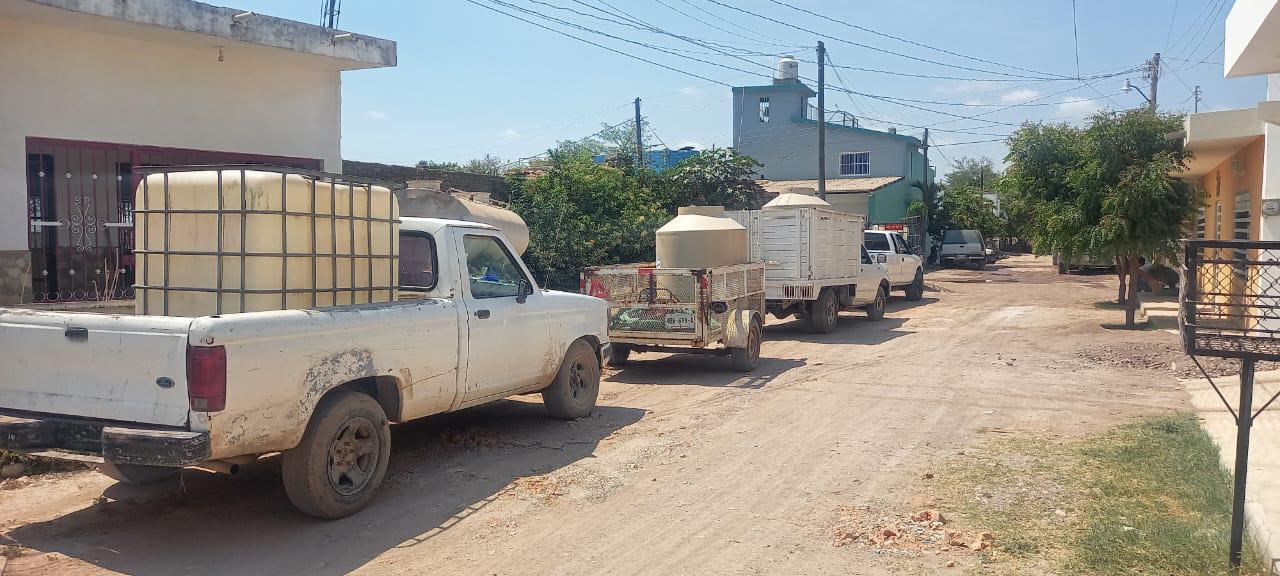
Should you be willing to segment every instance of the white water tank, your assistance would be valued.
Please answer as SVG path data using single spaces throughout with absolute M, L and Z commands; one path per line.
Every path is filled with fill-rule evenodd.
M 419 181 L 411 181 L 408 188 L 397 192 L 400 212 L 403 216 L 451 219 L 489 224 L 501 230 L 518 254 L 523 254 L 528 247 L 530 238 L 528 226 L 519 215 L 510 210 L 493 205 L 475 201 L 435 189 L 420 187 Z
M 735 221 L 724 216 L 724 206 L 689 206 L 679 208 L 677 216 L 655 232 L 656 254 L 660 265 L 665 268 L 705 268 L 749 263 L 747 229 Z
M 798 71 L 799 63 L 793 56 L 783 56 L 778 61 L 775 73 L 775 82 L 780 83 L 793 83 L 798 82 Z

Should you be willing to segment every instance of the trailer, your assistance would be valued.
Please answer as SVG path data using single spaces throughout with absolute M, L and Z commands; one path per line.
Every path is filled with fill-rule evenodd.
M 676 352 L 731 356 L 733 368 L 742 371 L 751 371 L 758 361 L 765 308 L 765 269 L 763 264 L 755 263 L 707 268 L 663 268 L 651 263 L 590 267 L 582 271 L 580 288 L 581 292 L 608 301 L 608 331 L 611 345 L 609 363 L 615 366 L 626 364 L 632 352 Z
M 864 308 L 869 319 L 877 320 L 882 317 L 890 288 L 884 255 L 873 259 L 863 246 L 865 217 L 816 206 L 778 206 L 755 210 L 725 212 L 726 216 L 735 220 L 747 229 L 749 259 L 765 263 L 765 294 L 767 311 L 780 319 L 794 316 L 808 320 L 814 331 L 825 333 L 835 331 L 839 311 Z

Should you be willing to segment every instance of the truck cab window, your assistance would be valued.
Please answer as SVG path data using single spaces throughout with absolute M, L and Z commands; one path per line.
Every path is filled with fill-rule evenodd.
M 522 271 L 506 248 L 493 236 L 465 235 L 463 243 L 466 257 L 471 295 L 476 299 L 507 297 L 517 297 L 519 293 L 519 282 L 525 279 Z
M 888 240 L 885 234 L 877 232 L 864 232 L 864 243 L 867 249 L 873 251 L 892 251 Z
M 437 279 L 437 260 L 434 239 L 429 234 L 408 232 L 400 234 L 399 253 L 399 285 L 402 290 L 419 291 L 429 291 L 435 287 Z
M 894 233 L 896 234 L 891 234 L 892 237 L 898 253 L 907 254 L 911 252 L 911 250 L 907 242 L 903 239 L 901 235 Z

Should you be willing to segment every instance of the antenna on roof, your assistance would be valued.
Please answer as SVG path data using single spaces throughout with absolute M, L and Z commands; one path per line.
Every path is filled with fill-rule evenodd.
M 322 25 L 331 29 L 337 27 L 341 9 L 341 0 L 322 0 Z

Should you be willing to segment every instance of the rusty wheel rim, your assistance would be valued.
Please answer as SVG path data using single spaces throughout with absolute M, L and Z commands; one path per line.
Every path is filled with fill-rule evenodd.
M 380 443 L 377 427 L 369 420 L 363 417 L 354 417 L 344 423 L 335 435 L 328 452 L 327 472 L 331 487 L 341 495 L 350 496 L 361 491 L 370 483 L 381 458 Z

